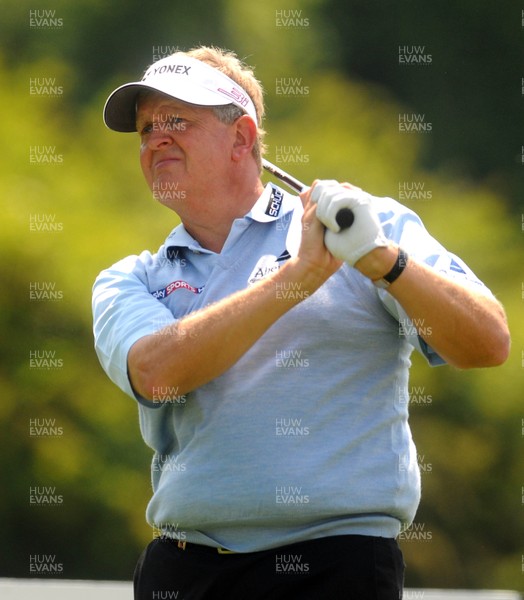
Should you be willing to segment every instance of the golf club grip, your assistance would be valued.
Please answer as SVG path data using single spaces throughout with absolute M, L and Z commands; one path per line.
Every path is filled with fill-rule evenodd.
M 353 211 L 349 208 L 341 208 L 337 213 L 335 219 L 341 230 L 341 231 L 350 228 L 354 221 L 354 215 Z

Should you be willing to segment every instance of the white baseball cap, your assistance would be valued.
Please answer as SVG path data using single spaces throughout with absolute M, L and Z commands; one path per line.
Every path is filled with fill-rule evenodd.
M 241 108 L 258 124 L 256 110 L 252 100 L 243 88 L 224 73 L 206 63 L 182 53 L 177 53 L 157 61 L 149 67 L 141 81 L 124 84 L 112 92 L 105 103 L 103 114 L 105 124 L 111 129 L 120 132 L 136 132 L 136 102 L 138 93 L 143 90 L 154 90 L 192 104 L 204 106 L 217 106 L 233 104 Z

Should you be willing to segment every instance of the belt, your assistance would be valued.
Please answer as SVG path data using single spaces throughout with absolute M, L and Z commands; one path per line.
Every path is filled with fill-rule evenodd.
M 213 553 L 224 554 L 224 555 L 229 554 L 237 554 L 237 552 L 221 547 L 214 547 L 195 544 L 189 543 L 189 544 L 185 541 L 178 540 L 177 547 L 182 550 L 191 549 L 197 549 L 202 550 Z

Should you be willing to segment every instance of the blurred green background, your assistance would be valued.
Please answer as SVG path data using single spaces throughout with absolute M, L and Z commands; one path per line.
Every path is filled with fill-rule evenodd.
M 513 340 L 512 354 L 500 368 L 462 372 L 449 367 L 430 369 L 419 356 L 413 356 L 411 420 L 423 476 L 423 498 L 414 526 L 401 541 L 407 564 L 407 586 L 524 589 L 524 436 L 523 241 L 524 237 L 523 16 L 521 2 L 477 0 L 425 2 L 410 0 L 267 0 L 261 3 L 236 0 L 194 1 L 83 0 L 3 1 L 0 25 L 0 74 L 2 219 L 1 260 L 0 462 L 2 466 L 0 576 L 30 577 L 30 556 L 54 554 L 65 578 L 130 579 L 140 551 L 154 537 L 143 516 L 150 493 L 149 472 L 150 452 L 140 438 L 136 406 L 105 377 L 94 355 L 90 304 L 92 283 L 100 270 L 126 255 L 157 248 L 177 221 L 175 215 L 154 202 L 139 172 L 137 136 L 107 131 L 101 120 L 102 103 L 114 87 L 139 76 L 158 56 L 199 44 L 213 44 L 232 49 L 253 66 L 267 93 L 269 158 L 307 182 L 317 177 L 347 179 L 375 194 L 397 197 L 421 215 L 428 229 L 485 280 L 507 309 Z M 425 127 L 409 132 L 399 127 L 399 115 L 415 115 Z M 34 497 L 47 498 L 46 505 L 35 504 Z

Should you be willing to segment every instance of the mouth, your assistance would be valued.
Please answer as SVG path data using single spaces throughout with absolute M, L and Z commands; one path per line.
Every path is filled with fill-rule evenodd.
M 170 166 L 175 163 L 180 161 L 180 159 L 179 158 L 171 157 L 165 157 L 167 158 L 162 158 L 155 161 L 153 165 L 152 164 L 153 169 L 159 169 Z

